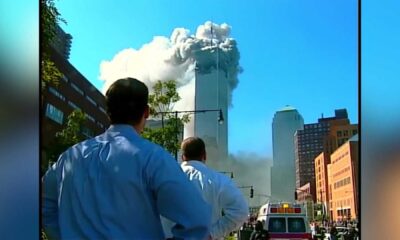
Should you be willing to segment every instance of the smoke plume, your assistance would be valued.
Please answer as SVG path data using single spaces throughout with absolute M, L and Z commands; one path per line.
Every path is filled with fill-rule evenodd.
M 202 65 L 209 67 L 215 67 L 217 62 L 214 54 L 212 54 L 213 49 L 217 49 L 220 61 L 219 67 L 227 72 L 229 78 L 228 82 L 229 86 L 229 105 L 231 105 L 231 100 L 232 92 L 236 87 L 238 83 L 237 75 L 242 71 L 239 65 L 239 53 L 236 42 L 230 35 L 231 27 L 225 23 L 219 25 L 208 21 L 198 27 L 195 35 L 191 35 L 189 30 L 182 28 L 178 28 L 174 29 L 170 37 L 158 36 L 154 37 L 152 41 L 144 45 L 138 50 L 130 48 L 124 49 L 119 52 L 109 61 L 105 60 L 100 63 L 100 74 L 99 78 L 104 81 L 103 92 L 105 92 L 112 83 L 120 78 L 129 77 L 133 77 L 145 82 L 151 91 L 154 84 L 158 81 L 176 80 L 179 93 L 182 99 L 177 103 L 174 110 L 192 110 L 194 106 L 193 98 L 194 92 L 195 61 L 201 57 Z
M 276 200 L 266 197 L 271 194 L 271 185 L 270 181 L 271 177 L 271 171 L 272 161 L 254 153 L 240 152 L 235 155 L 230 155 L 226 161 L 211 161 L 206 163 L 207 165 L 216 170 L 222 172 L 228 172 L 226 176 L 230 176 L 229 172 L 233 172 L 233 181 L 239 186 L 253 186 L 254 192 L 254 198 L 249 198 L 250 188 L 243 188 L 241 189 L 244 195 L 248 200 L 250 206 L 258 206 L 264 203 L 268 200 L 274 201 Z

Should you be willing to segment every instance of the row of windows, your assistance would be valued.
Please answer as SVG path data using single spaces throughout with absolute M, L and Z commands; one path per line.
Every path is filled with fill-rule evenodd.
M 350 198 L 346 198 L 348 199 L 345 199 L 333 202 L 333 207 L 336 208 L 342 208 L 344 206 L 350 206 L 352 203 L 352 199 Z
M 90 115 L 86 113 L 85 112 L 85 116 L 91 121 L 95 123 L 96 122 L 95 118 Z
M 347 137 L 349 133 L 349 130 L 347 130 L 339 131 L 341 130 L 337 131 L 337 136 L 339 137 L 343 137 L 341 136 Z M 358 131 L 355 129 L 352 130 L 352 135 L 356 135 Z
M 346 152 L 342 154 L 338 157 L 331 162 L 334 163 L 335 163 L 339 161 L 343 158 L 349 154 L 347 151 Z
M 97 107 L 97 103 L 91 98 L 87 95 L 86 94 L 86 99 L 90 102 L 96 107 Z
M 74 87 L 74 91 L 75 90 L 80 94 L 83 96 L 84 94 L 83 90 L 82 90 L 75 84 L 71 82 L 71 84 L 70 84 L 73 89 Z
M 350 177 L 348 177 L 346 178 L 334 183 L 334 189 L 335 189 L 339 188 L 348 184 L 350 184 Z
M 49 92 L 63 101 L 67 100 L 66 99 L 65 96 L 64 96 L 54 88 L 53 87 L 49 87 Z M 76 91 L 82 95 L 83 95 L 83 91 L 76 85 L 73 83 L 71 83 L 71 85 Z M 86 99 L 96 107 L 98 106 L 96 102 L 90 97 L 87 95 L 86 94 Z M 68 101 L 68 105 L 72 107 L 74 109 L 80 109 L 76 104 L 69 100 Z M 103 107 L 99 106 L 99 110 L 106 114 L 106 110 Z M 90 116 L 88 117 L 90 120 L 95 119 Z M 68 81 L 68 80 L 65 76 L 64 75 L 62 79 L 67 79 L 66 81 Z
M 62 125 L 64 120 L 64 114 L 61 110 L 49 103 L 47 103 L 46 107 L 46 111 L 45 115 L 49 118 Z M 97 121 L 96 121 L 94 117 L 86 113 L 85 112 L 85 116 L 91 121 L 97 124 L 100 128 L 104 129 L 104 125 L 101 123 Z M 68 100 L 68 104 L 75 109 L 79 109 L 80 108 L 73 103 L 74 102 L 69 101 Z M 94 134 L 92 133 L 91 133 L 86 130 L 85 131 L 84 135 L 91 136 Z
M 350 170 L 350 167 L 347 167 L 338 172 L 334 174 L 333 173 L 333 177 L 336 177 Z
M 53 95 L 57 97 L 63 101 L 65 101 L 65 97 L 54 88 L 53 87 L 49 87 L 49 92 L 53 94 Z

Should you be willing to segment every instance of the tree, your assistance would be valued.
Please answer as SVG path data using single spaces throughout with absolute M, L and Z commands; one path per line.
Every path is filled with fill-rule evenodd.
M 86 139 L 81 132 L 83 124 L 86 120 L 85 114 L 80 110 L 74 110 L 67 118 L 66 126 L 60 131 L 56 133 L 55 138 L 53 142 L 49 147 L 46 152 L 47 157 L 46 161 L 42 161 L 42 174 L 47 170 L 48 165 L 56 161 L 57 161 L 59 155 L 70 147 L 79 142 L 80 142 Z
M 176 80 L 170 80 L 165 82 L 158 81 L 153 88 L 153 94 L 149 94 L 149 98 L 150 114 L 159 119 L 165 124 L 160 128 L 145 128 L 143 133 L 143 137 L 162 146 L 170 152 L 174 153 L 178 151 L 180 147 L 180 142 L 178 136 L 181 131 L 183 124 L 189 122 L 189 115 L 187 114 L 181 116 L 177 116 L 173 110 L 175 103 L 181 99 L 176 89 Z
M 42 32 L 41 45 L 42 52 L 41 53 L 41 73 L 42 89 L 45 89 L 46 84 L 51 83 L 57 85 L 59 80 L 63 75 L 55 65 L 53 61 L 50 60 L 50 46 L 56 36 L 57 25 L 59 21 L 66 22 L 61 16 L 54 4 L 54 0 L 40 0 L 41 10 L 41 28 Z

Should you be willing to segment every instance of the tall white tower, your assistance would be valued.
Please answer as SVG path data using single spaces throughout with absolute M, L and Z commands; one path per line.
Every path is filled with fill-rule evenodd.
M 304 125 L 304 121 L 302 117 L 294 107 L 287 106 L 276 112 L 274 116 L 272 126 L 273 160 L 273 167 L 271 173 L 271 195 L 276 199 L 284 201 L 294 201 L 294 196 L 296 179 L 294 139 L 294 135 L 297 130 L 303 129 Z
M 228 153 L 228 104 L 230 91 L 228 82 L 229 78 L 229 73 L 222 64 L 217 64 L 225 59 L 218 48 L 207 48 L 196 53 L 195 57 L 196 63 L 195 73 L 194 110 L 222 110 L 224 122 L 222 124 L 218 123 L 219 111 L 209 111 L 202 113 L 198 113 L 191 117 L 191 121 L 185 129 L 185 137 L 192 135 L 202 138 L 205 142 L 207 151 L 207 157 L 208 161 L 223 161 L 227 159 Z

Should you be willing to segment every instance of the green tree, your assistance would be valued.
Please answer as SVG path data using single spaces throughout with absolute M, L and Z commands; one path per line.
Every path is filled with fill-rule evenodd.
M 50 60 L 50 46 L 56 37 L 56 33 L 57 25 L 60 21 L 66 23 L 66 20 L 62 19 L 60 14 L 54 4 L 54 0 L 40 0 L 41 10 L 41 32 L 42 36 L 41 41 L 41 50 L 42 48 L 41 57 L 41 74 L 42 88 L 43 90 L 48 83 L 52 83 L 57 86 L 59 80 L 63 75 L 55 65 L 53 61 Z
M 164 123 L 161 128 L 144 128 L 143 137 L 162 146 L 172 154 L 178 151 L 180 147 L 180 141 L 178 137 L 183 128 L 183 124 L 188 122 L 190 120 L 188 114 L 182 115 L 177 114 L 172 110 L 176 102 L 181 99 L 176 88 L 176 80 L 171 80 L 164 82 L 158 81 L 153 87 L 153 94 L 149 95 L 150 114 L 156 118 L 161 119 Z
M 47 170 L 48 165 L 53 163 L 53 162 L 57 161 L 59 155 L 71 146 L 86 139 L 85 137 L 81 132 L 83 124 L 86 120 L 86 116 L 82 111 L 77 109 L 72 112 L 68 117 L 65 127 L 60 131 L 56 133 L 54 141 L 50 145 L 46 152 L 47 157 L 46 161 L 42 161 L 42 174 Z

